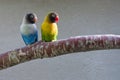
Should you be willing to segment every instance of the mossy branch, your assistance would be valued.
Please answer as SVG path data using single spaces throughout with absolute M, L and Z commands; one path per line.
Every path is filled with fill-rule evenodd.
M 42 58 L 40 59 L 45 58 L 49 58 L 62 55 L 67 54 L 78 52 L 88 51 L 99 50 L 116 49 L 120 49 L 120 35 L 90 35 L 88 36 L 78 36 L 67 39 L 55 41 L 56 42 L 44 42 L 40 41 L 32 45 L 31 45 L 21 48 L 6 52 L 7 53 L 0 54 L 0 69 L 4 69 L 21 63 L 35 59 Z

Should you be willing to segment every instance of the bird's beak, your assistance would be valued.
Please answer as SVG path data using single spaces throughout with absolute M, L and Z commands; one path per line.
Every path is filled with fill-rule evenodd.
M 37 22 L 38 20 L 38 18 L 36 16 L 34 19 L 34 22 Z
M 59 16 L 56 16 L 55 21 L 58 22 L 59 18 Z

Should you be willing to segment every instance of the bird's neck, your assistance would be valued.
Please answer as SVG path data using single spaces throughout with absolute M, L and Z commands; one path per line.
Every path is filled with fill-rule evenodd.
M 25 18 L 24 16 L 23 21 L 22 23 L 25 24 L 32 24 L 28 22 Z
M 47 16 L 46 16 L 44 20 L 44 22 L 51 24 L 54 24 L 52 23 L 51 22 Z

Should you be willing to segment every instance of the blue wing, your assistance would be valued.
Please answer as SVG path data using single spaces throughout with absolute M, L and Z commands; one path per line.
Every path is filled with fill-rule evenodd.
M 26 45 L 29 45 L 34 43 L 38 41 L 38 31 L 35 31 L 35 32 L 28 35 L 21 34 L 24 41 Z

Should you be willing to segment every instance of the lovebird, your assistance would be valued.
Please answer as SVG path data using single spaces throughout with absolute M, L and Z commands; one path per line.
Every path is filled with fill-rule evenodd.
M 26 45 L 30 45 L 38 41 L 38 31 L 37 27 L 35 23 L 37 22 L 37 17 L 35 13 L 29 13 L 25 15 L 23 19 L 23 21 L 20 27 L 20 32 L 24 42 Z
M 59 17 L 57 13 L 55 12 L 52 12 L 48 13 L 46 17 L 45 17 L 43 22 L 41 26 L 41 33 L 42 41 L 49 42 L 56 41 L 57 40 L 58 32 L 58 28 L 57 23 L 59 19 Z

